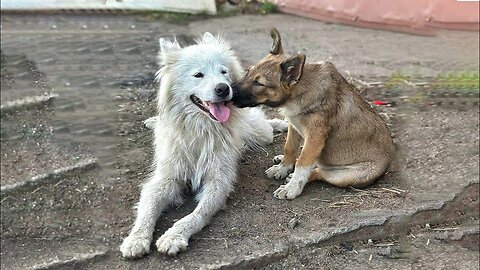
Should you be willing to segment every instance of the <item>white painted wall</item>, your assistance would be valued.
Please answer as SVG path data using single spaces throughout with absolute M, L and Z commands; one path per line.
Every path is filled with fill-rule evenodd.
M 2 10 L 47 10 L 70 9 L 114 9 L 137 10 L 148 10 L 169 11 L 173 11 L 191 13 L 202 13 L 215 14 L 217 10 L 216 9 L 215 0 L 1 0 L 0 6 Z

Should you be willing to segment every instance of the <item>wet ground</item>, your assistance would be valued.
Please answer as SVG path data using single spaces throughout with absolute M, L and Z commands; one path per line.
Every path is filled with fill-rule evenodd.
M 414 76 L 416 81 L 429 82 L 440 73 L 478 71 L 478 32 L 443 32 L 435 37 L 422 37 L 322 23 L 285 15 L 243 16 L 187 22 L 179 25 L 130 16 L 90 15 L 35 15 L 2 14 L 1 72 L 1 269 L 8 269 L 194 269 L 241 268 L 294 269 L 441 268 L 478 269 L 478 228 L 479 134 L 478 89 L 433 89 L 429 86 L 415 87 L 407 82 L 386 88 L 374 82 L 386 81 L 395 72 Z M 388 119 L 398 150 L 398 167 L 371 186 L 362 190 L 334 188 L 323 183 L 309 183 L 301 197 L 289 202 L 274 200 L 271 194 L 280 183 L 266 179 L 262 172 L 271 165 L 271 158 L 280 152 L 285 139 L 283 134 L 262 152 L 247 152 L 240 167 L 237 186 L 225 210 L 216 215 L 211 224 L 191 239 L 188 251 L 174 258 L 167 258 L 154 252 L 142 260 L 128 261 L 121 258 L 118 247 L 132 226 L 134 215 L 133 207 L 139 196 L 139 186 L 147 177 L 152 156 L 151 145 L 152 132 L 143 126 L 142 121 L 155 114 L 153 75 L 157 68 L 155 61 L 159 36 L 176 36 L 182 44 L 190 44 L 194 37 L 204 31 L 219 32 L 229 39 L 244 64 L 252 63 L 264 55 L 270 46 L 268 30 L 272 25 L 280 29 L 287 52 L 305 51 L 309 61 L 330 60 L 357 85 L 367 99 L 395 102 L 395 106 L 378 108 Z M 162 216 L 157 224 L 155 239 L 177 220 L 193 209 L 194 205 L 189 203 Z

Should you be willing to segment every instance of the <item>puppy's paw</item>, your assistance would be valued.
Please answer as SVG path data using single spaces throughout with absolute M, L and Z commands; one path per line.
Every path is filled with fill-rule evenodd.
M 178 234 L 172 234 L 167 232 L 158 239 L 156 243 L 157 248 L 158 252 L 169 255 L 170 256 L 174 256 L 180 252 L 184 251 L 187 249 L 188 245 L 188 239 L 183 236 L 184 235 Z
M 278 199 L 285 200 L 292 200 L 297 197 L 301 194 L 303 189 L 299 188 L 298 185 L 295 185 L 288 184 L 284 185 L 281 185 L 275 192 L 274 190 L 273 196 Z
M 291 173 L 286 177 L 285 182 L 288 183 L 289 183 L 293 176 L 293 173 Z
M 124 240 L 120 247 L 120 251 L 122 252 L 122 256 L 125 258 L 140 258 L 149 253 L 150 252 L 150 248 L 151 238 L 140 235 L 134 234 L 132 234 L 127 237 Z
M 273 158 L 273 163 L 275 164 L 279 164 L 283 161 L 284 157 L 284 155 L 278 155 Z
M 154 130 L 159 119 L 159 116 L 153 116 L 155 117 L 151 117 L 147 119 L 143 122 L 146 127 L 150 129 Z
M 293 165 L 287 166 L 282 165 L 284 164 L 277 164 L 279 165 L 274 165 L 265 171 L 266 174 L 268 178 L 278 180 L 284 179 L 293 169 Z

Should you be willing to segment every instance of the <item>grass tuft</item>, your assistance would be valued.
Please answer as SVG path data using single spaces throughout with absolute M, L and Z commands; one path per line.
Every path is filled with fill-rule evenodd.
M 267 0 L 263 2 L 262 3 L 260 6 L 260 11 L 263 15 L 264 14 L 274 13 L 278 11 L 278 8 L 276 4 L 271 2 Z
M 431 79 L 425 84 L 433 89 L 454 90 L 468 90 L 466 91 L 476 90 L 480 89 L 480 73 L 476 72 L 453 72 L 451 73 L 441 74 Z M 390 89 L 394 88 L 406 83 L 409 84 L 416 79 L 406 75 L 399 72 L 394 72 L 388 79 L 384 84 L 385 88 Z
M 435 89 L 444 89 L 467 90 L 475 90 L 480 89 L 480 74 L 477 72 L 463 72 L 459 73 L 442 74 L 436 77 L 431 86 Z

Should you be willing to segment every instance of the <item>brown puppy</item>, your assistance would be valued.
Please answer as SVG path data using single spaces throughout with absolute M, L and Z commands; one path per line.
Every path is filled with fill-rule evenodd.
M 353 186 L 358 187 L 366 186 L 385 173 L 392 161 L 394 154 L 394 147 L 389 130 L 383 120 L 329 62 L 305 64 L 305 55 L 286 56 L 283 52 L 280 35 L 276 29 L 272 29 L 271 35 L 274 41 L 271 52 L 262 60 L 247 70 L 247 74 L 233 86 L 233 103 L 239 107 L 250 107 L 262 104 L 273 107 L 281 107 L 280 111 L 289 121 L 288 133 L 284 150 L 284 156 L 277 158 L 282 162 L 269 168 L 266 173 L 269 178 L 280 179 L 286 178 L 296 168 L 287 185 L 282 185 L 273 193 L 277 199 L 293 199 L 300 195 L 306 183 L 310 181 L 322 180 L 339 187 Z M 303 139 L 303 148 L 297 161 L 297 155 Z

